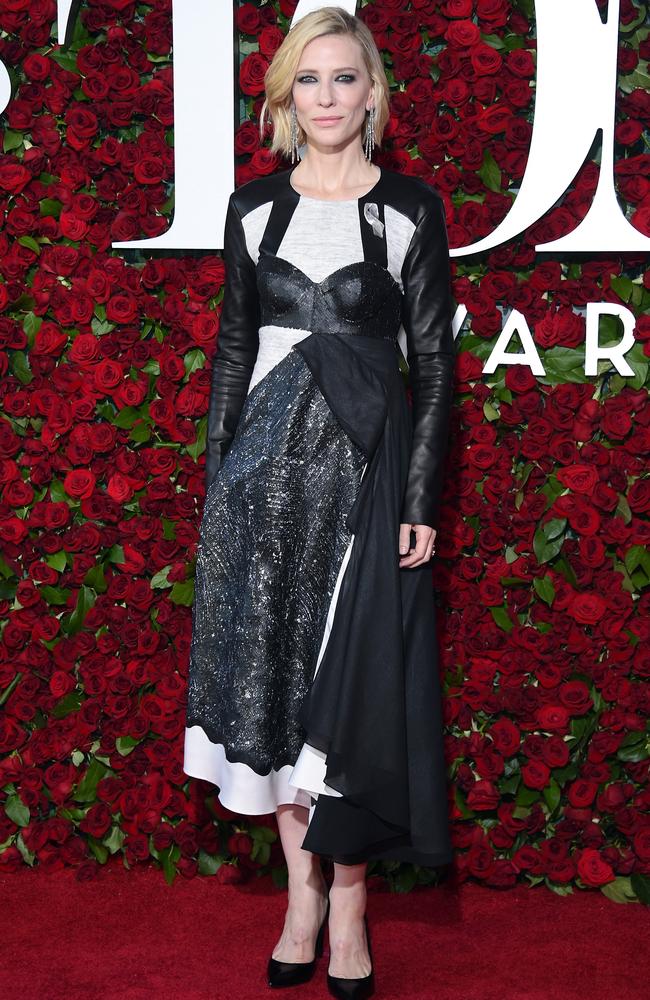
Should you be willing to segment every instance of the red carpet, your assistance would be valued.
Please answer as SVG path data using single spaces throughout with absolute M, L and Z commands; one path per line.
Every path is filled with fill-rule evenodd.
M 27 1000 L 251 1000 L 285 997 L 304 1000 L 326 997 L 327 946 L 312 984 L 291 989 L 271 991 L 264 981 L 265 961 L 281 931 L 286 895 L 265 878 L 243 886 L 221 886 L 208 877 L 185 880 L 179 876 L 171 887 L 156 868 L 125 870 L 118 865 L 103 869 L 95 881 L 77 882 L 73 870 L 44 874 L 35 869 L 0 875 L 0 907 L 3 928 L 0 959 L 0 997 Z M 503 1000 L 643 1000 L 650 995 L 647 963 L 650 915 L 640 904 L 617 905 L 595 890 L 561 897 L 544 888 L 495 891 L 472 884 L 448 884 L 402 895 L 376 890 L 369 895 L 368 911 L 374 948 L 378 999 Z

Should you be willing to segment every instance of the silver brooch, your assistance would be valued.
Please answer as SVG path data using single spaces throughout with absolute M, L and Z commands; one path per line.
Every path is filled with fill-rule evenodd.
M 379 219 L 378 207 L 376 203 L 366 203 L 364 206 L 364 216 L 366 220 L 371 226 L 375 235 L 381 238 L 383 236 L 384 228 L 384 224 Z

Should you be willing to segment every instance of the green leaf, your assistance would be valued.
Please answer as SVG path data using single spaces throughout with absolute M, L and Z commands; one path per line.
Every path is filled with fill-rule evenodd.
M 107 847 L 111 854 L 114 854 L 121 849 L 126 838 L 126 834 L 117 826 L 112 826 L 110 833 L 101 842 Z
M 627 903 L 636 901 L 636 895 L 632 888 L 630 878 L 625 876 L 618 876 L 612 881 L 600 887 L 604 895 L 611 900 L 618 903 Z
M 548 785 L 544 787 L 542 794 L 551 814 L 555 811 L 560 801 L 561 795 L 561 788 L 552 777 Z
M 487 147 L 484 151 L 482 167 L 476 171 L 486 187 L 495 192 L 501 192 L 502 188 L 501 179 L 501 171 Z
M 22 830 L 16 835 L 15 844 L 25 863 L 32 867 L 34 866 L 35 858 L 36 857 L 35 852 L 30 851 L 23 839 Z
M 30 818 L 30 809 L 25 805 L 17 794 L 13 794 L 8 797 L 4 805 L 5 812 L 8 818 L 18 826 L 25 827 L 29 824 Z
M 638 743 L 626 746 L 622 745 L 618 750 L 616 754 L 617 758 L 622 761 L 636 763 L 648 760 L 650 753 L 650 743 L 647 736 L 643 735 Z
M 19 148 L 24 144 L 24 136 L 22 133 L 8 129 L 5 129 L 3 135 L 3 150 L 5 154 Z
M 90 567 L 84 578 L 84 583 L 98 593 L 105 593 L 108 587 L 104 571 L 104 566 L 100 563 Z
M 49 605 L 54 606 L 61 605 L 66 607 L 71 592 L 68 588 L 57 587 L 50 585 L 43 585 L 39 590 L 43 598 Z
M 628 277 L 624 275 L 619 276 L 611 274 L 610 281 L 611 286 L 616 293 L 624 302 L 628 303 L 630 300 L 634 286 L 632 280 Z
M 573 889 L 571 885 L 562 883 L 555 883 L 545 876 L 544 880 L 547 887 L 560 896 L 567 896 L 573 894 Z
M 197 427 L 197 434 L 196 441 L 188 445 L 186 450 L 190 456 L 196 461 L 200 455 L 204 453 L 206 449 L 207 433 L 207 416 L 203 416 L 198 422 Z
M 644 874 L 640 872 L 633 872 L 630 877 L 631 888 L 640 902 L 647 906 L 650 905 L 650 876 Z
M 59 218 L 62 206 L 62 204 L 58 199 L 46 198 L 39 202 L 41 216 Z
M 533 584 L 534 588 L 539 597 L 550 606 L 552 604 L 555 594 L 555 589 L 551 579 L 547 574 L 542 578 L 533 578 Z
M 194 599 L 194 579 L 174 583 L 169 596 L 171 602 L 175 604 L 190 607 L 192 606 Z
M 262 841 L 254 841 L 251 851 L 251 859 L 258 862 L 261 865 L 267 865 L 270 858 L 270 851 L 271 849 L 269 844 Z
M 483 412 L 487 420 L 491 422 L 500 419 L 500 413 L 493 405 L 489 400 L 485 400 L 483 407 Z
M 540 795 L 539 791 L 522 784 L 517 793 L 515 800 L 516 805 L 519 806 L 527 807 L 539 801 Z
M 543 530 L 544 534 L 548 540 L 553 540 L 563 533 L 567 524 L 567 518 L 552 518 L 543 524 Z
M 100 841 L 88 834 L 87 839 L 88 847 L 100 864 L 105 864 L 108 858 L 108 850 Z
M 140 444 L 148 442 L 152 436 L 152 428 L 150 424 L 141 421 L 133 426 L 128 436 L 129 440 Z
M 535 532 L 533 539 L 533 549 L 539 565 L 542 565 L 555 557 L 560 551 L 562 547 L 564 539 L 562 535 L 550 540 L 546 536 L 543 528 L 538 528 Z
M 45 558 L 45 562 L 49 567 L 54 569 L 58 572 L 64 571 L 67 565 L 67 559 L 65 550 L 62 549 L 57 552 L 49 554 Z
M 273 843 L 277 841 L 277 833 L 269 827 L 255 825 L 249 826 L 249 835 L 255 840 L 259 840 L 269 844 Z
M 25 352 L 17 350 L 11 352 L 10 356 L 11 360 L 10 368 L 14 375 L 22 385 L 27 385 L 31 383 L 33 379 L 33 375 L 29 364 L 29 360 Z
M 168 579 L 168 575 L 172 565 L 167 565 L 152 576 L 150 580 L 150 587 L 153 589 L 161 589 L 172 586 Z
M 70 692 L 57 702 L 50 712 L 50 714 L 53 718 L 60 719 L 78 711 L 85 700 L 83 693 L 76 690 Z
M 121 409 L 113 419 L 113 425 L 122 429 L 127 429 L 132 428 L 136 421 L 144 419 L 150 419 L 147 407 L 141 408 L 128 406 Z
M 496 625 L 501 629 L 508 632 L 512 630 L 513 624 L 505 607 L 490 607 L 489 609 Z
M 48 58 L 52 59 L 63 68 L 73 73 L 77 73 L 76 55 L 63 50 L 57 50 L 51 49 L 48 54 Z
M 211 855 L 201 848 L 198 855 L 198 872 L 202 875 L 214 875 L 224 862 L 224 858 L 219 855 Z
M 88 612 L 94 605 L 96 598 L 94 591 L 90 588 L 82 584 L 77 595 L 77 601 L 75 609 L 69 616 L 65 616 L 62 620 L 61 626 L 64 632 L 68 635 L 75 635 L 82 629 L 84 620 Z
M 159 859 L 161 863 L 166 880 L 169 885 L 173 884 L 174 879 L 177 872 L 175 862 L 180 858 L 180 847 L 176 844 L 172 844 L 160 852 Z
M 30 346 L 33 345 L 35 335 L 39 330 L 43 321 L 42 317 L 37 315 L 30 311 L 25 314 L 23 321 L 23 329 L 28 339 Z
M 184 365 L 187 376 L 191 375 L 194 371 L 203 369 L 206 359 L 206 354 L 198 347 L 187 352 L 184 357 Z
M 96 793 L 98 782 L 110 771 L 105 765 L 94 756 L 90 762 L 86 771 L 78 783 L 75 790 L 72 795 L 72 799 L 77 802 L 94 802 L 96 799 Z M 108 846 L 106 839 L 102 842 Z
M 32 237 L 27 235 L 23 235 L 18 238 L 18 243 L 34 251 L 38 255 L 40 255 L 40 244 Z
M 417 873 L 412 865 L 402 865 L 395 875 L 390 879 L 394 890 L 399 893 L 406 893 L 411 891 L 417 883 Z
M 137 745 L 141 742 L 141 738 L 135 738 L 127 735 L 118 737 L 115 742 L 116 748 L 118 752 L 121 756 L 126 756 L 130 754 Z
M 625 567 L 630 575 L 639 567 L 643 568 L 647 575 L 650 575 L 650 553 L 646 547 L 641 545 L 633 545 L 626 553 L 624 559 Z

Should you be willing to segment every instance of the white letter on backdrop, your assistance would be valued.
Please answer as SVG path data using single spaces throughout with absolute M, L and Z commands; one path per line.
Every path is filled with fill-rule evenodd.
M 159 236 L 147 239 L 112 242 L 114 248 L 171 249 L 222 249 L 227 197 L 234 188 L 234 136 L 239 120 L 235 121 L 238 63 L 235 57 L 238 43 L 234 33 L 233 4 L 212 0 L 172 1 L 174 144 L 174 211 L 172 225 Z M 65 39 L 73 0 L 58 0 L 58 39 Z
M 595 0 L 535 0 L 537 32 L 537 74 L 533 133 L 526 169 L 512 209 L 492 234 L 471 245 L 452 249 L 451 256 L 462 256 L 492 248 L 520 234 L 540 219 L 566 191 L 581 167 L 598 130 L 602 129 L 602 146 L 599 182 L 593 202 L 585 218 L 568 235 L 536 246 L 536 251 L 561 250 L 592 252 L 650 251 L 650 241 L 627 221 L 619 206 L 614 187 L 613 156 L 620 0 L 609 0 L 607 23 L 601 22 Z
M 484 373 L 490 373 L 494 372 L 498 364 L 511 365 L 529 365 L 533 374 L 544 376 L 545 372 L 534 343 L 532 335 L 524 315 L 516 309 L 512 309 L 495 345 L 483 369 Z M 518 332 L 523 348 L 523 353 L 515 353 L 507 352 L 506 348 L 510 341 L 514 332 Z
M 634 331 L 636 319 L 631 310 L 619 303 L 603 302 L 599 303 L 587 303 L 586 311 L 585 375 L 595 377 L 598 373 L 598 359 L 609 359 L 620 375 L 625 376 L 634 376 L 635 372 L 624 358 L 624 354 L 635 344 Z M 623 324 L 623 338 L 618 344 L 607 346 L 599 346 L 599 321 L 601 315 L 608 315 L 619 317 Z

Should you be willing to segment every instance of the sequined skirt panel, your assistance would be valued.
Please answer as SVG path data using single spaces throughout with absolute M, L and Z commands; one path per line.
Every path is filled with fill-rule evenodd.
M 365 459 L 362 449 L 350 439 L 334 416 L 301 353 L 293 349 L 251 389 L 245 401 L 233 442 L 207 492 L 201 524 L 196 566 L 188 686 L 187 726 L 200 725 L 213 743 L 223 743 L 228 760 L 245 764 L 261 775 L 296 762 L 306 733 L 297 720 L 298 710 L 311 683 L 340 564 L 352 536 L 346 521 L 359 490 Z

